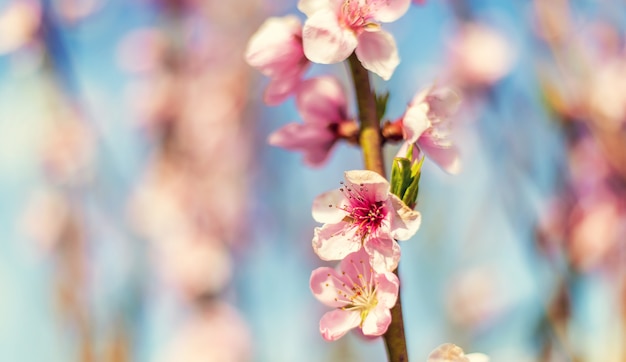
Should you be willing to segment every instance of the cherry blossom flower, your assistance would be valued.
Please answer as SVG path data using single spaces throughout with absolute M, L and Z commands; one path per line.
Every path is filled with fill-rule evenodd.
M 167 342 L 158 355 L 157 362 L 164 362 L 184 361 L 189 362 L 237 362 L 252 361 L 253 352 L 252 339 L 250 328 L 238 310 L 224 302 L 216 301 L 198 310 L 181 326 L 177 329 L 171 341 Z
M 400 248 L 396 240 L 406 240 L 413 236 L 418 229 L 421 221 L 420 213 L 409 208 L 396 196 L 390 193 L 390 186 L 386 179 L 375 172 L 366 170 L 345 171 L 345 181 L 340 189 L 327 192 L 317 197 L 314 201 L 312 214 L 315 220 L 326 224 L 315 229 L 312 244 L 317 255 L 324 260 L 339 260 L 351 253 L 360 250 L 362 246 L 370 256 L 370 262 L 376 271 L 393 271 L 397 266 L 400 256 Z
M 283 17 L 272 17 L 267 19 L 250 39 L 245 54 L 246 61 L 271 79 L 264 95 L 264 100 L 267 104 L 275 105 L 283 101 L 295 91 L 310 63 L 304 56 L 302 41 L 302 26 L 299 19 L 293 15 Z
M 340 62 L 347 59 L 353 51 L 365 68 L 377 74 L 385 80 L 389 79 L 399 63 L 399 57 L 395 41 L 392 35 L 381 28 L 380 22 L 392 22 L 404 15 L 410 5 L 411 0 L 329 0 L 325 1 L 315 0 L 300 0 L 297 8 L 308 16 L 303 29 L 303 39 L 304 53 L 308 59 L 316 63 L 329 64 Z
M 460 162 L 457 148 L 453 144 L 450 139 L 450 124 L 449 119 L 457 110 L 460 103 L 460 96 L 450 88 L 439 88 L 432 86 L 417 94 L 411 102 L 402 120 L 403 136 L 407 143 L 415 143 L 425 155 L 431 159 L 444 170 L 452 174 L 460 172 Z M 407 148 L 403 148 L 405 153 Z
M 41 9 L 38 1 L 27 0 L 25 1 L 14 1 L 0 11 L 0 34 L 3 34 L 0 38 L 0 56 L 17 50 L 33 41 L 40 27 L 41 19 Z
M 327 306 L 338 308 L 325 314 L 320 321 L 320 331 L 324 339 L 331 341 L 337 340 L 355 327 L 359 327 L 365 336 L 379 336 L 385 333 L 391 321 L 390 309 L 395 305 L 399 291 L 399 278 L 391 272 L 376 273 L 368 263 L 369 256 L 362 250 L 346 256 L 340 264 L 337 270 L 327 267 L 320 267 L 313 271 L 310 280 L 310 287 L 315 297 Z
M 311 166 L 320 166 L 326 161 L 330 153 L 340 136 L 340 131 L 347 127 L 353 127 L 356 132 L 357 126 L 353 120 L 347 118 L 347 100 L 342 86 L 334 77 L 322 77 L 309 79 L 303 82 L 296 96 L 296 104 L 305 123 L 290 123 L 270 135 L 268 142 L 272 145 L 295 151 L 303 152 L 305 162 Z
M 427 362 L 489 362 L 489 358 L 486 354 L 478 353 L 465 354 L 463 350 L 459 347 L 455 345 L 450 343 L 446 343 L 441 345 L 431 352 L 428 358 Z
M 480 23 L 466 23 L 460 27 L 459 31 L 448 43 L 449 54 L 448 56 L 451 61 L 450 67 L 452 74 L 451 78 L 466 85 L 487 85 L 495 83 L 510 72 L 516 57 L 516 52 L 512 42 L 496 29 Z

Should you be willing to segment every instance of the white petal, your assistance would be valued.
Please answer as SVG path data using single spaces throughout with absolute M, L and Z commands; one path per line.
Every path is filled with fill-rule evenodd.
M 298 10 L 310 17 L 317 12 L 321 10 L 333 10 L 332 3 L 335 1 L 329 0 L 300 0 L 297 5 Z
M 463 350 L 459 347 L 451 343 L 448 343 L 441 345 L 431 352 L 428 358 L 427 362 L 470 362 L 464 355 Z
M 412 104 L 407 110 L 402 120 L 404 139 L 409 143 L 415 143 L 426 130 L 432 126 L 427 114 L 428 110 L 428 106 L 424 103 L 419 103 L 417 104 Z
M 384 30 L 373 32 L 364 32 L 359 35 L 358 40 L 358 45 L 356 48 L 356 55 L 365 68 L 380 76 L 382 79 L 387 80 L 391 77 L 395 69 L 398 65 L 400 61 L 395 41 L 392 35 Z
M 381 4 L 375 12 L 374 16 L 378 21 L 383 22 L 392 22 L 398 19 L 406 13 L 411 4 L 411 0 L 380 0 L 376 2 Z
M 324 64 L 330 64 L 340 62 L 346 59 L 354 51 L 357 46 L 357 39 L 355 35 L 352 31 L 341 26 L 338 22 L 337 16 L 333 11 L 327 10 L 322 10 L 317 12 L 306 21 L 303 30 L 303 47 L 305 56 L 313 62 Z
M 473 353 L 469 354 L 466 354 L 465 356 L 469 361 L 470 362 L 488 362 L 491 360 L 490 359 L 487 355 L 480 353 Z
M 314 203 L 313 201 L 312 215 L 316 222 L 333 224 L 338 223 L 348 214 L 340 208 L 345 204 L 345 197 L 341 191 L 337 190 L 333 190 L 324 193 L 315 198 Z
M 395 212 L 392 216 L 391 233 L 394 238 L 398 240 L 406 240 L 412 237 L 418 230 L 421 224 L 421 214 L 417 211 L 411 209 L 407 206 L 395 195 L 391 194 L 390 197 L 391 203 Z

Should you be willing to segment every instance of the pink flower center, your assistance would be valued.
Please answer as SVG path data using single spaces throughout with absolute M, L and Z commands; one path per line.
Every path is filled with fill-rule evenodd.
M 351 223 L 352 227 L 357 228 L 356 235 L 362 239 L 378 230 L 383 223 L 388 212 L 384 202 L 371 200 L 368 194 L 368 189 L 363 184 L 359 185 L 355 185 L 347 182 L 340 190 L 345 196 L 348 201 L 348 205 L 343 206 L 342 209 L 349 214 L 345 218 Z
M 373 26 L 377 26 L 377 24 L 373 22 L 372 9 L 368 0 L 345 0 L 341 8 L 340 19 L 340 23 L 347 28 L 358 34 L 362 32 L 366 27 Z
M 337 296 L 334 301 L 346 303 L 341 309 L 350 311 L 353 310 L 359 311 L 361 315 L 361 323 L 363 322 L 371 310 L 378 304 L 377 293 L 377 287 L 378 283 L 374 281 L 373 275 L 373 271 L 369 265 L 369 261 L 359 260 L 357 264 L 351 258 L 350 263 L 356 274 L 356 280 L 351 277 L 345 270 L 342 270 L 342 277 L 337 279 L 337 283 L 334 284 L 337 286 Z M 328 277 L 333 277 L 329 273 Z

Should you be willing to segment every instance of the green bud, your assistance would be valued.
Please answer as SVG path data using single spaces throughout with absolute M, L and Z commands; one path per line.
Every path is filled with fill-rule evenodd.
M 400 198 L 408 207 L 413 208 L 415 207 L 419 191 L 419 182 L 421 175 L 421 169 L 424 161 L 424 157 L 421 157 L 419 161 L 412 159 L 412 151 L 414 146 L 410 144 L 406 157 L 395 157 L 392 164 L 391 181 L 391 192 Z

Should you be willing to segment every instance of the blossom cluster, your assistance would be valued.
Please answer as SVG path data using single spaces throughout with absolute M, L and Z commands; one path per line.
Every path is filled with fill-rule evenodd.
M 390 309 L 395 305 L 399 290 L 399 279 L 394 272 L 397 268 L 401 253 L 397 240 L 407 240 L 415 234 L 421 223 L 421 214 L 414 210 L 422 152 L 451 174 L 460 170 L 457 152 L 449 137 L 449 117 L 457 110 L 460 98 L 452 89 L 432 86 L 416 94 L 399 120 L 386 122 L 389 141 L 406 141 L 398 154 L 401 159 L 409 158 L 409 174 L 399 177 L 399 183 L 409 180 L 416 187 L 410 198 L 404 197 L 407 187 L 393 186 L 380 174 L 367 170 L 347 171 L 339 189 L 324 193 L 314 200 L 312 215 L 322 226 L 315 228 L 312 243 L 314 251 L 324 261 L 340 261 L 338 269 L 318 268 L 311 275 L 310 286 L 316 298 L 326 305 L 336 309 L 324 315 L 320 323 L 320 331 L 326 340 L 336 340 L 352 328 L 360 327 L 364 335 L 379 336 L 385 333 L 391 321 Z M 249 41 L 245 56 L 248 63 L 270 79 L 263 98 L 268 105 L 276 105 L 293 95 L 303 122 L 290 123 L 270 135 L 268 140 L 270 144 L 303 154 L 305 163 L 310 166 L 322 166 L 340 139 L 357 145 L 359 134 L 358 118 L 349 114 L 346 94 L 339 80 L 329 75 L 303 79 L 311 63 L 328 64 L 341 62 L 354 55 L 364 68 L 388 81 L 400 61 L 394 37 L 382 28 L 381 24 L 399 19 L 409 8 L 411 0 L 380 1 L 376 0 L 331 0 L 327 1 L 299 0 L 298 9 L 307 16 L 303 24 L 295 15 L 268 18 Z

